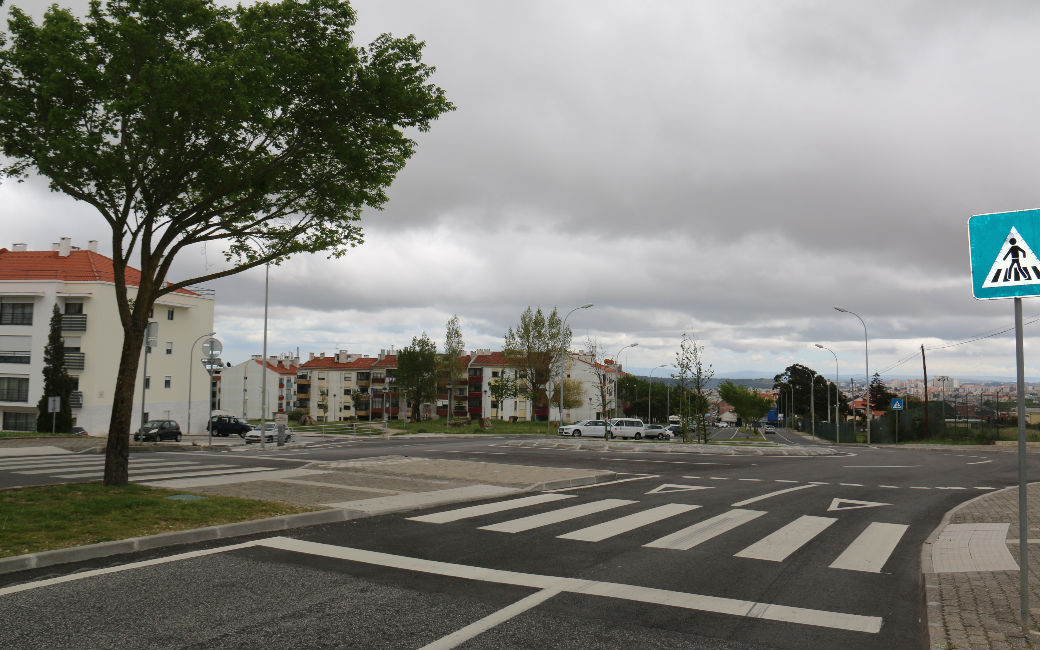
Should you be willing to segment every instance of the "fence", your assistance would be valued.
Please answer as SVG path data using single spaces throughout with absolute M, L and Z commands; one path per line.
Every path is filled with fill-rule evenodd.
M 871 443 L 884 444 L 930 440 L 966 441 L 985 443 L 999 439 L 999 424 L 986 420 L 970 419 L 944 420 L 941 404 L 929 405 L 927 418 L 925 418 L 925 407 L 921 406 L 899 411 L 889 411 L 871 422 Z M 815 427 L 816 436 L 834 442 L 840 434 L 840 442 L 857 442 L 852 421 L 839 424 L 817 421 Z M 800 428 L 803 432 L 811 430 L 809 420 L 803 420 Z M 862 424 L 858 424 L 858 431 L 861 435 L 864 430 Z

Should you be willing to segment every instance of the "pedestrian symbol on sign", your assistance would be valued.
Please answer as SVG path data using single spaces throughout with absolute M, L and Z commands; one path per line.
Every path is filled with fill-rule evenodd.
M 904 406 L 903 399 L 899 398 L 893 398 L 891 401 L 891 410 L 903 410 Z
M 1040 284 L 1040 261 L 1019 233 L 1013 226 L 1003 245 L 999 251 L 983 285 L 983 288 L 1003 286 L 1030 285 Z

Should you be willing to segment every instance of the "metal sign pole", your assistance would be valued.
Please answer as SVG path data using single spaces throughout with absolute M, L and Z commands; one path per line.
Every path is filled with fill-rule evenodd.
M 1015 326 L 1016 332 L 1017 398 L 1019 493 L 1019 539 L 1020 561 L 1020 611 L 1022 625 L 1028 629 L 1031 625 L 1029 614 L 1028 553 L 1028 538 L 1027 511 L 1025 397 L 1023 319 L 1021 298 L 1015 297 L 1014 302 Z

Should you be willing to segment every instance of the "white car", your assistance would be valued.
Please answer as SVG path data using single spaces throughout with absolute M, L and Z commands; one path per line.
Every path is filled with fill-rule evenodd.
M 608 435 L 606 428 L 606 422 L 602 420 L 587 420 L 559 427 L 558 431 L 558 435 L 576 437 L 601 437 L 612 438 L 614 435 Z
M 264 442 L 277 442 L 277 425 L 272 422 L 264 422 Z M 244 437 L 247 444 L 261 441 L 261 431 L 255 427 L 254 429 L 246 433 Z M 284 442 L 290 442 L 292 435 L 292 429 L 286 425 L 285 432 Z
M 674 436 L 671 430 L 659 424 L 647 424 L 643 430 L 643 436 L 647 438 L 656 438 L 662 440 L 670 439 Z
M 619 438 L 626 439 L 631 438 L 637 440 L 642 439 L 645 426 L 643 422 L 639 419 L 629 418 L 617 418 L 610 421 L 610 426 L 614 435 Z

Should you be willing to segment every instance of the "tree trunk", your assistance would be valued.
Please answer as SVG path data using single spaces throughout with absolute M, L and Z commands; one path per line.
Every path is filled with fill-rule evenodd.
M 137 371 L 141 356 L 145 333 L 143 327 L 137 327 L 131 335 L 125 332 L 120 361 L 113 398 L 107 445 L 103 485 L 124 485 L 128 483 L 129 441 Z

